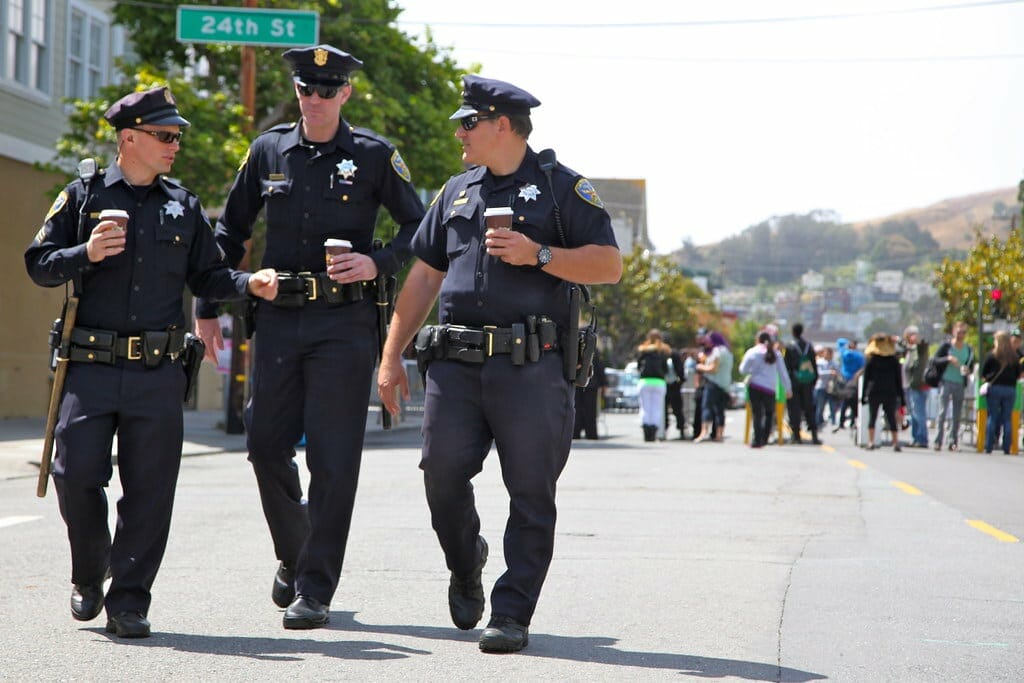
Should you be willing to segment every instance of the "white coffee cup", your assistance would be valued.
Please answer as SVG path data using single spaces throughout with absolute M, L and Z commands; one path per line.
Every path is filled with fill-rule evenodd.
M 351 252 L 352 248 L 351 241 L 333 238 L 328 238 L 324 243 L 326 265 L 331 265 L 332 256 Z
M 511 207 L 493 207 L 488 208 L 484 211 L 485 227 L 488 229 L 510 229 L 512 225 L 512 221 L 513 211 Z

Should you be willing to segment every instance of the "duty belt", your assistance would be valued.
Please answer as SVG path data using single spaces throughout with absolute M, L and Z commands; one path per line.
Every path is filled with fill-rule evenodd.
M 184 348 L 185 329 L 174 329 L 163 331 L 146 331 L 135 334 L 122 334 L 112 331 L 85 328 L 76 326 L 71 333 L 69 360 L 77 362 L 98 362 L 112 365 L 116 359 L 142 362 L 148 367 L 154 367 L 160 364 L 166 356 L 175 360 Z
M 474 364 L 484 363 L 487 358 L 500 354 L 510 354 L 513 365 L 522 365 L 526 361 L 536 362 L 540 359 L 542 352 L 558 350 L 558 336 L 556 324 L 545 316 L 537 317 L 529 316 L 527 323 L 514 324 L 510 327 L 485 326 L 480 328 L 451 325 L 425 326 L 418 333 L 415 344 L 418 360 L 423 367 L 432 360 L 454 360 Z
M 363 299 L 365 290 L 374 285 L 372 281 L 342 284 L 333 280 L 324 272 L 315 273 L 307 272 L 294 273 L 278 271 L 278 295 L 271 303 L 276 306 L 284 308 L 301 308 L 309 302 L 323 302 L 329 305 L 336 305 L 355 302 Z

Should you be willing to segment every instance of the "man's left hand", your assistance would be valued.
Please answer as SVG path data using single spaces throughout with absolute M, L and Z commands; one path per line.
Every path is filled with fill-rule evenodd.
M 375 280 L 378 274 L 376 263 L 368 255 L 355 252 L 351 252 L 333 256 L 331 262 L 326 271 L 331 279 L 342 284 Z

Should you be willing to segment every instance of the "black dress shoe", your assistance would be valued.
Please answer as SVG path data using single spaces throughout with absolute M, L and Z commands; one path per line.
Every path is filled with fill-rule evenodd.
M 315 599 L 307 596 L 298 595 L 292 603 L 287 607 L 283 619 L 283 625 L 285 629 L 312 629 L 321 627 L 329 622 L 329 607 Z
M 272 600 L 278 607 L 287 608 L 293 601 L 295 597 L 295 572 L 293 567 L 290 567 L 283 562 L 281 562 L 275 576 L 272 591 Z
M 482 633 L 479 639 L 479 649 L 484 652 L 491 653 L 505 653 L 516 652 L 528 646 L 528 627 L 508 617 L 500 616 L 492 616 L 487 627 Z
M 70 607 L 73 618 L 80 621 L 89 621 L 97 617 L 102 610 L 104 598 L 102 586 L 77 584 L 73 588 L 70 599 Z
M 480 559 L 472 575 L 464 579 L 460 579 L 453 572 L 451 575 L 448 595 L 450 612 L 453 622 L 460 630 L 467 630 L 474 628 L 482 617 L 485 605 L 485 601 L 481 579 L 482 571 L 488 556 L 488 545 L 483 537 L 478 537 L 478 548 Z
M 115 616 L 109 617 L 105 629 L 107 633 L 111 633 L 123 638 L 145 638 L 151 635 L 150 622 L 143 616 L 136 612 L 123 612 Z

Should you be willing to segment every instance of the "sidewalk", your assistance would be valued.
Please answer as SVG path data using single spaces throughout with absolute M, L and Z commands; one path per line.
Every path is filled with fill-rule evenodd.
M 0 480 L 28 477 L 37 477 L 44 439 L 45 419 L 41 418 L 0 419 Z M 225 416 L 223 411 L 198 411 L 190 410 L 184 412 L 184 432 L 183 457 L 230 452 L 242 452 L 246 450 L 245 434 L 227 434 L 223 428 Z M 401 421 L 393 424 L 392 430 L 420 429 L 421 423 L 421 412 L 408 411 Z M 371 405 L 367 418 L 367 434 L 382 432 L 379 405 Z M 116 454 L 116 437 L 113 450 Z

